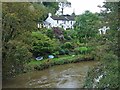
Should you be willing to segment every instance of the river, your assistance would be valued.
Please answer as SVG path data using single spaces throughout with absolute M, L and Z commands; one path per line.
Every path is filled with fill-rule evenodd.
M 7 81 L 3 81 L 3 88 L 82 88 L 84 84 L 85 80 L 85 78 L 89 69 L 94 67 L 98 62 L 94 61 L 81 61 L 83 62 L 75 63 L 68 64 L 62 65 L 54 66 L 44 70 L 40 71 L 33 71 L 28 73 L 20 74 L 14 78 L 6 80 Z

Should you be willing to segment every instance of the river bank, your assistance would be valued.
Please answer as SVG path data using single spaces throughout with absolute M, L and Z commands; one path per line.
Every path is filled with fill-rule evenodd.
M 58 58 L 50 59 L 46 59 L 39 61 L 33 60 L 30 62 L 26 64 L 25 65 L 24 73 L 25 72 L 37 70 L 41 70 L 57 65 L 61 65 L 71 63 L 76 63 L 82 61 L 90 61 L 95 59 L 91 56 L 89 55 L 71 55 L 67 56 L 69 55 L 64 56 L 66 55 L 62 56 Z

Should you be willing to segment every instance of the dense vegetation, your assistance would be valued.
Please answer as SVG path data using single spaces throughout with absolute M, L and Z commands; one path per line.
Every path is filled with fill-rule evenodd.
M 94 56 L 100 60 L 101 64 L 98 66 L 97 66 L 92 70 L 88 73 L 88 76 L 86 80 L 85 88 L 105 88 L 103 89 L 110 88 L 117 88 L 118 90 L 119 86 L 119 76 L 118 63 L 119 65 L 118 58 L 119 50 L 118 46 L 118 42 L 119 30 L 118 25 L 119 21 L 118 23 L 120 17 L 119 16 L 119 8 L 120 8 L 117 2 L 113 3 L 107 2 L 102 6 L 106 9 L 99 14 L 102 16 L 101 22 L 103 23 L 100 25 L 105 25 L 110 27 L 110 28 L 105 35 L 102 35 L 101 38 L 97 39 L 96 44 L 97 44 L 96 46 L 96 50 L 94 52 L 95 55 Z M 95 53 L 96 52 L 98 53 Z
M 24 67 L 23 66 L 23 65 L 31 60 L 32 56 L 33 53 L 31 52 L 33 47 L 33 38 L 31 37 L 31 33 L 38 30 L 37 26 L 37 22 L 40 20 L 44 20 L 47 16 L 47 15 L 50 11 L 49 7 L 45 6 L 41 3 L 19 3 L 15 2 L 17 3 L 3 3 L 2 8 L 3 8 L 2 21 L 3 32 L 2 35 L 2 54 L 3 62 L 2 60 L 3 66 L 3 77 L 14 75 L 14 74 L 22 72 Z M 51 5 L 51 13 L 55 12 L 54 6 L 52 7 Z M 56 2 L 55 4 L 57 4 Z
M 44 21 L 47 16 L 48 13 L 50 12 L 54 14 L 58 9 L 58 3 L 3 3 L 2 28 L 3 26 L 2 42 L 3 47 L 2 45 L 3 71 L 3 79 L 10 77 L 19 73 L 25 72 L 31 70 L 39 70 L 50 67 L 50 66 L 81 61 L 82 60 L 91 59 L 98 60 L 100 61 L 100 65 L 96 67 L 88 73 L 88 77 L 86 78 L 86 82 L 84 86 L 86 88 L 114 88 L 118 87 L 118 50 L 119 52 L 118 45 L 118 33 L 119 33 L 118 29 L 119 29 L 117 21 L 118 21 L 118 3 L 105 3 L 103 7 L 107 8 L 106 9 L 100 13 L 92 13 L 89 11 L 87 11 L 80 15 L 76 17 L 76 21 L 75 28 L 71 30 L 68 30 L 56 29 L 56 31 L 53 29 L 39 28 L 38 30 L 37 26 L 37 22 L 40 21 Z M 100 28 L 104 26 L 108 26 L 110 28 L 107 32 L 106 34 L 102 34 L 100 35 L 98 31 L 99 27 Z M 39 61 L 35 61 L 35 58 L 39 56 L 43 56 L 45 60 Z M 54 55 L 55 57 L 56 58 L 50 60 L 48 59 L 48 55 Z M 98 82 L 94 81 L 101 76 L 102 74 L 102 78 Z M 62 38 L 58 38 L 61 36 L 62 34 Z

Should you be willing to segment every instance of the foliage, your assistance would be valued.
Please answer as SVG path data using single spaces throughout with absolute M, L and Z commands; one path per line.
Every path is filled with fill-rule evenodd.
M 52 39 L 56 37 L 55 36 L 54 33 L 52 29 L 45 29 L 47 28 L 44 29 L 41 31 L 42 33 L 47 35 L 48 37 Z
M 49 10 L 50 12 L 51 10 L 53 14 L 56 13 L 57 10 L 59 9 L 58 2 L 43 2 L 43 5 L 47 7 Z
M 71 7 L 71 3 L 66 0 L 63 1 L 65 2 L 61 2 L 60 0 L 59 5 L 59 9 L 56 14 L 61 15 L 63 15 L 63 9 L 66 7 Z
M 46 19 L 49 12 L 49 9 L 44 6 L 43 4 L 33 3 L 31 7 L 32 10 L 36 12 L 34 13 L 36 16 L 36 17 L 35 21 L 38 22 L 38 21 L 41 22 Z M 52 12 L 52 11 L 51 10 L 51 12 Z
M 63 49 L 59 50 L 59 55 L 65 55 L 65 51 L 66 50 Z
M 70 55 L 71 54 L 71 50 L 66 48 L 62 49 L 59 50 L 59 55 Z
M 84 53 L 89 49 L 86 47 L 81 47 L 79 48 L 81 53 L 83 53 L 84 51 Z
M 77 33 L 76 31 L 72 29 L 73 30 L 66 30 L 62 33 L 64 33 L 64 36 L 66 40 L 70 40 L 77 39 L 76 37 Z
M 74 47 L 71 42 L 66 42 L 60 47 L 70 49 L 74 48 Z
M 31 36 L 31 32 L 37 30 L 37 28 L 36 24 L 40 19 L 43 20 L 45 19 L 47 15 L 50 10 L 42 4 L 30 3 L 29 2 L 23 3 L 17 3 L 13 2 L 15 3 L 3 3 L 2 6 L 2 26 L 3 30 L 2 31 L 2 56 L 3 62 L 2 60 L 3 66 L 3 76 L 4 80 L 6 76 L 10 76 L 14 74 L 22 72 L 24 67 L 23 66 L 25 63 L 29 61 L 32 56 L 32 53 L 30 52 L 33 42 Z M 52 13 L 52 10 L 51 11 Z
M 33 51 L 34 56 L 43 55 L 45 55 L 53 53 L 58 47 L 58 45 L 56 44 L 58 44 L 56 40 L 55 39 L 51 39 L 47 36 L 46 35 L 39 32 L 32 32 L 32 36 L 34 41 L 33 42 L 32 53 Z
M 54 33 L 55 37 L 62 41 L 63 39 L 64 41 L 63 29 L 58 27 L 54 27 L 52 28 Z
M 119 83 L 118 76 L 119 78 L 118 73 L 118 59 L 116 55 L 114 55 L 111 53 L 108 54 L 107 52 L 103 57 L 103 63 L 98 65 L 97 67 L 92 70 L 88 73 L 88 77 L 87 77 L 85 86 L 83 87 L 88 88 L 117 88 L 119 87 Z M 100 82 L 96 82 L 95 79 L 97 79 L 100 75 L 104 75 L 103 76 L 99 81 Z
M 88 52 L 88 48 L 86 47 L 77 47 L 73 50 L 77 53 L 75 54 L 87 54 Z
M 28 39 L 30 36 L 30 31 L 33 31 L 31 30 L 36 29 L 36 22 L 33 21 L 37 18 L 36 17 L 34 13 L 36 11 L 31 11 L 30 6 L 32 5 L 29 3 L 3 3 L 2 9 L 3 7 L 2 22 L 3 20 L 2 25 L 3 29 L 2 38 L 2 42 L 3 44 L 2 49 L 3 57 L 2 55 L 3 61 L 3 72 L 4 77 L 3 78 L 7 76 L 7 75 L 9 76 L 14 74 L 23 70 L 23 64 L 29 60 L 32 55 L 29 51 L 29 50 L 31 46 L 30 43 L 32 42 Z
M 51 38 L 51 39 L 55 37 L 53 31 L 54 30 L 49 30 L 51 29 L 47 30 L 46 35 Z
M 118 72 L 119 74 L 118 65 L 118 50 L 119 52 L 118 43 L 118 32 L 119 34 L 118 27 L 118 7 L 119 7 L 117 2 L 112 3 L 108 2 L 105 2 L 103 6 L 106 9 L 104 10 L 100 13 L 100 14 L 102 18 L 101 19 L 102 24 L 100 25 L 105 26 L 111 27 L 110 28 L 110 29 L 107 33 L 107 34 L 100 36 L 102 37 L 97 38 L 97 42 L 98 41 L 96 45 L 96 50 L 94 50 L 94 57 L 98 59 L 98 61 L 99 59 L 101 64 L 99 65 L 89 72 L 87 79 L 86 78 L 85 88 L 102 88 L 107 89 L 108 87 L 108 89 L 112 88 L 117 89 L 119 88 L 119 82 L 118 78 L 119 78 Z M 96 82 L 95 79 L 101 75 L 103 75 L 103 77 L 98 81 L 100 82 Z
M 52 53 L 56 58 L 59 54 L 59 51 L 56 51 Z
M 80 42 L 85 43 L 89 41 L 90 40 L 92 39 L 90 38 L 95 38 L 96 34 L 97 36 L 98 30 L 98 26 L 100 19 L 99 21 L 99 16 L 96 14 L 94 14 L 88 11 L 85 12 L 85 13 L 81 15 L 76 18 L 75 30 L 77 31 L 77 38 L 78 38 Z

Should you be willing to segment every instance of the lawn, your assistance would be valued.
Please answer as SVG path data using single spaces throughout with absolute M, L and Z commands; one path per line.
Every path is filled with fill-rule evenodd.
M 29 63 L 25 64 L 25 71 L 38 70 L 42 70 L 49 67 L 56 65 L 60 65 L 70 63 L 76 63 L 81 61 L 85 61 L 94 60 L 92 59 L 94 58 L 89 55 L 63 55 L 65 56 L 61 56 L 57 58 L 49 59 L 44 59 L 39 61 L 33 60 L 32 59 Z

